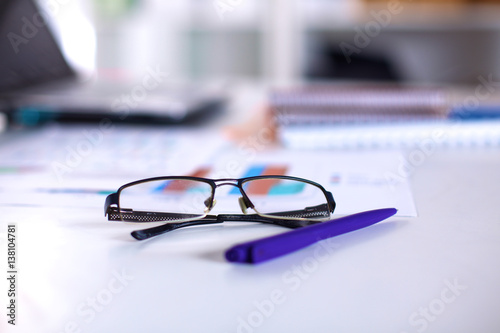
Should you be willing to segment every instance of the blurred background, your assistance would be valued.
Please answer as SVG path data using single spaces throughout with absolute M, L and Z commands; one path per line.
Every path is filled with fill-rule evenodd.
M 399 0 L 187 0 L 104 0 L 82 1 L 51 0 L 46 2 L 56 14 L 54 18 L 62 22 L 76 12 L 83 12 L 95 33 L 96 49 L 93 65 L 102 73 L 115 73 L 121 70 L 143 72 L 146 67 L 159 65 L 174 80 L 246 79 L 273 82 L 292 82 L 304 79 L 345 79 L 380 80 L 427 83 L 476 84 L 478 76 L 500 76 L 500 1 L 446 0 L 409 1 Z M 82 33 L 72 33 L 70 40 L 82 35 L 90 27 L 83 23 L 79 26 Z

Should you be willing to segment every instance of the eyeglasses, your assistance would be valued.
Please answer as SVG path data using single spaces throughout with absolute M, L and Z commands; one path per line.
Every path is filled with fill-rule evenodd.
M 198 225 L 220 223 L 227 221 L 262 222 L 292 228 L 296 228 L 329 220 L 336 206 L 333 196 L 319 184 L 309 180 L 295 177 L 277 175 L 273 176 L 258 176 L 235 179 L 212 179 L 182 176 L 158 177 L 131 182 L 120 187 L 117 192 L 106 197 L 104 211 L 110 221 L 118 221 L 138 223 L 165 222 L 158 226 L 132 232 L 134 239 L 143 240 L 179 228 Z M 222 209 L 235 202 L 236 197 L 243 214 L 228 214 L 208 215 L 217 203 L 222 205 Z M 215 198 L 216 189 L 225 185 L 229 186 L 218 191 L 218 202 Z M 250 208 L 255 213 L 249 214 Z

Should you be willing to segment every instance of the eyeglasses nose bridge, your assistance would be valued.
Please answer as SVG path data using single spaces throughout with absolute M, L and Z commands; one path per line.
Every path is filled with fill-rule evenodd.
M 243 196 L 238 199 L 240 206 L 240 207 L 245 214 L 246 214 L 246 209 L 251 208 L 253 209 L 254 207 L 253 203 L 251 201 L 236 179 L 224 179 L 224 182 L 216 184 L 215 186 L 216 188 L 225 185 L 231 185 L 237 187 L 242 195 Z M 230 181 L 235 181 L 235 183 L 229 182 Z
M 239 188 L 237 181 L 238 180 L 225 179 L 223 180 L 218 180 L 220 181 L 224 181 L 221 183 L 215 183 L 215 186 L 216 188 L 224 185 L 231 185 Z M 235 182 L 230 182 L 230 181 L 234 181 Z

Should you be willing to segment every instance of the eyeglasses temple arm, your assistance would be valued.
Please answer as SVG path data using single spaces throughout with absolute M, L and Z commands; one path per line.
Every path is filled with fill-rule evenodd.
M 150 228 L 135 231 L 131 232 L 132 237 L 133 237 L 137 240 L 143 240 L 177 229 L 190 226 L 208 224 L 220 223 L 222 222 L 212 218 L 213 219 L 204 219 L 200 220 L 190 221 L 175 223 L 168 223 L 158 226 Z
M 222 214 L 217 216 L 222 222 L 226 221 L 237 222 L 256 222 L 272 224 L 281 226 L 289 228 L 298 228 L 309 225 L 319 223 L 322 221 L 307 220 L 303 220 L 287 219 L 279 218 L 281 219 L 263 217 L 256 214 L 240 215 L 242 214 Z
M 257 222 L 273 224 L 289 228 L 297 228 L 313 224 L 320 223 L 320 221 L 304 220 L 298 220 L 276 219 L 263 217 L 255 214 L 244 215 L 238 214 L 222 214 L 215 216 L 211 215 L 199 220 L 175 223 L 166 223 L 162 225 L 145 229 L 133 231 L 131 234 L 136 240 L 144 240 L 177 229 L 190 226 L 220 223 L 227 221 L 238 222 Z
M 332 213 L 333 213 L 336 207 L 336 203 L 331 192 L 327 191 L 325 192 L 326 194 L 327 200 L 329 204 L 331 214 Z
M 109 211 L 112 205 L 118 205 L 118 193 L 111 193 L 113 194 L 109 194 L 106 198 L 104 208 L 104 214 L 105 216 L 110 213 L 109 212 Z

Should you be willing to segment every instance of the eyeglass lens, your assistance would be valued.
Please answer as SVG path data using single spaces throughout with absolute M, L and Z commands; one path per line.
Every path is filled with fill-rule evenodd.
M 157 180 L 145 182 L 124 188 L 120 194 L 119 201 L 121 210 L 131 209 L 135 211 L 162 213 L 172 213 L 170 217 L 165 216 L 165 220 L 179 220 L 196 218 L 205 216 L 208 211 L 211 202 L 212 188 L 210 184 L 205 182 L 193 180 L 179 179 L 173 179 L 169 180 Z
M 250 200 L 254 205 L 254 210 L 261 215 L 267 215 L 275 217 L 318 219 L 328 218 L 330 215 L 327 199 L 323 191 L 318 187 L 310 183 L 289 179 L 279 179 L 265 178 L 246 181 L 243 185 L 244 190 Z

